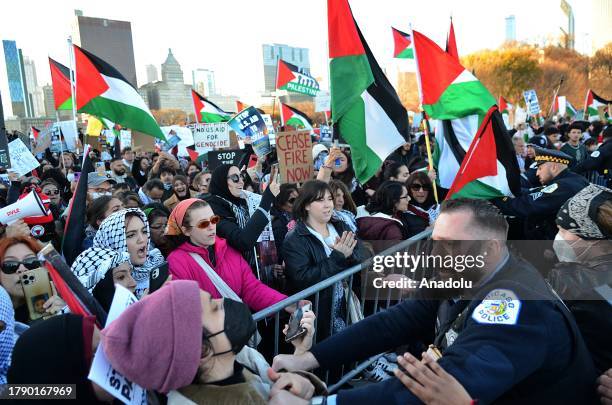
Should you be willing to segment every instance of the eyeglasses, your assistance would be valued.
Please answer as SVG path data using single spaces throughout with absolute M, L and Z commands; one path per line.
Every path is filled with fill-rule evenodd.
M 239 183 L 241 179 L 241 178 L 238 174 L 234 174 L 230 176 L 228 176 L 228 179 L 235 183 Z
M 55 189 L 51 189 L 53 190 L 43 190 L 43 194 L 47 195 L 48 196 L 55 195 L 59 195 L 59 190 Z
M 38 268 L 42 266 L 41 262 L 36 258 L 29 258 L 22 261 L 6 261 L 2 264 L 1 269 L 3 273 L 8 274 L 12 274 L 16 273 L 19 267 L 23 264 L 26 269 L 31 270 Z
M 409 188 L 413 191 L 421 191 L 421 190 L 425 191 L 429 191 L 430 189 L 430 187 L 419 184 L 412 184 Z
M 220 217 L 216 215 L 214 215 L 208 219 L 203 220 L 199 222 L 198 223 L 195 227 L 199 229 L 204 229 L 208 228 L 211 224 L 215 225 L 220 221 Z

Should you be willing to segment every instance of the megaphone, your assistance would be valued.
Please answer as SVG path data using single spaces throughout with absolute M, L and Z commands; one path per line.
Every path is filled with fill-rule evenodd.
M 12 223 L 20 219 L 35 216 L 44 216 L 48 214 L 42 201 L 38 194 L 33 189 L 27 196 L 10 205 L 0 209 L 0 223 L 7 225 Z

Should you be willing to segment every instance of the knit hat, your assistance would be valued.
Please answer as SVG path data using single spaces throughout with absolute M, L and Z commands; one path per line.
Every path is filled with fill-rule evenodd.
M 328 148 L 324 145 L 320 143 L 313 146 L 312 151 L 313 160 L 315 160 L 319 154 L 325 151 L 325 152 L 329 152 Z
M 177 280 L 172 282 L 127 308 L 120 316 L 101 332 L 104 352 L 113 367 L 131 381 L 145 388 L 165 393 L 191 384 L 196 375 L 201 357 L 203 331 L 200 292 L 197 281 Z

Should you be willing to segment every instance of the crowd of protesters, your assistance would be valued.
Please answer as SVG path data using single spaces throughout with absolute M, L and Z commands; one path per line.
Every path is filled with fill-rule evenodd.
M 149 392 L 149 403 L 293 404 L 394 403 L 470 404 L 475 401 L 521 403 L 612 403 L 612 289 L 612 258 L 609 241 L 612 236 L 612 128 L 599 122 L 562 122 L 525 125 L 509 131 L 521 176 L 521 195 L 490 200 L 444 199 L 448 190 L 440 187 L 433 164 L 428 158 L 424 133 L 417 133 L 384 161 L 376 176 L 363 185 L 356 180 L 350 149 L 316 142 L 312 149 L 315 177 L 301 184 L 281 184 L 275 175 L 275 152 L 258 158 L 255 166 L 222 164 L 215 167 L 166 152 L 143 152 L 126 148 L 106 162 L 95 149 L 88 156 L 98 169 L 89 173 L 81 172 L 82 156 L 67 152 L 39 154 L 40 168 L 22 178 L 8 171 L 0 188 L 2 206 L 13 204 L 33 191 L 38 194 L 47 211 L 46 215 L 24 218 L 1 228 L 0 246 L 0 383 L 75 383 L 79 403 L 112 403 L 113 397 L 87 378 L 95 350 L 101 343 L 112 367 Z M 336 282 L 316 295 L 317 313 L 305 312 L 300 324 L 307 333 L 292 341 L 294 353 L 274 356 L 274 321 L 255 325 L 252 315 L 367 260 L 385 249 L 431 229 L 431 240 L 485 240 L 491 242 L 486 270 L 476 282 L 484 295 L 469 301 L 459 295 L 450 300 L 408 299 L 379 312 L 365 305 L 365 320 L 347 322 L 351 293 L 359 293 L 359 283 Z M 57 290 L 40 302 L 43 317 L 34 320 L 23 283 L 25 273 L 45 266 L 38 254 L 48 242 L 59 252 L 79 180 L 87 182 L 86 211 L 79 248 L 70 269 L 103 310 L 109 312 L 117 284 L 127 289 L 139 300 L 103 330 L 91 318 L 75 314 Z M 512 324 L 484 325 L 468 318 L 482 306 L 492 289 L 508 287 L 521 306 Z M 337 394 L 329 395 L 320 370 L 335 370 L 387 351 Z M 509 253 L 504 242 L 511 240 L 548 240 L 549 252 L 532 252 L 546 263 L 546 272 Z M 438 361 L 414 348 L 436 341 L 443 355 Z M 306 301 L 287 306 L 279 316 L 282 324 Z M 153 285 L 153 274 L 163 274 L 163 285 Z M 521 268 L 519 277 L 507 271 L 508 267 Z M 562 302 L 548 284 L 567 302 Z

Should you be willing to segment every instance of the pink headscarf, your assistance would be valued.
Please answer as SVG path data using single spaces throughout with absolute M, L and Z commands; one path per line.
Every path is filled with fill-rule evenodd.
M 190 206 L 196 202 L 203 201 L 197 198 L 189 198 L 178 203 L 172 211 L 169 217 L 167 225 L 165 232 L 165 235 L 177 236 L 183 234 L 181 227 L 186 213 Z

